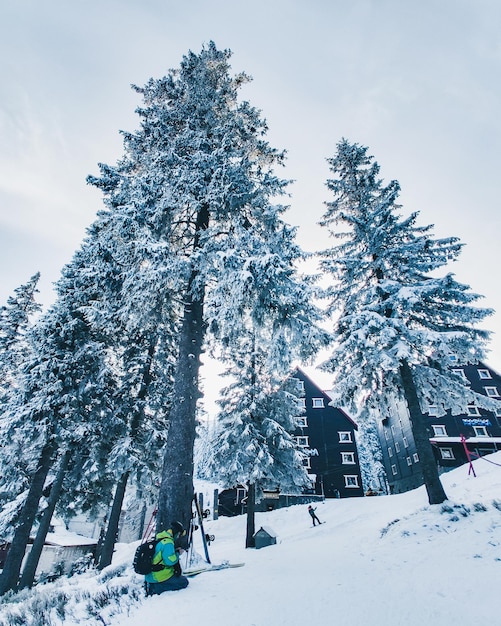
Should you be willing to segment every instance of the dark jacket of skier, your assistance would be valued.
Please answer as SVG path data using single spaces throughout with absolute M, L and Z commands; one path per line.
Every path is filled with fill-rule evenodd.
M 312 519 L 313 524 L 315 527 L 316 523 L 321 524 L 321 523 L 315 512 L 316 508 L 313 508 L 310 504 L 308 507 L 308 511 Z

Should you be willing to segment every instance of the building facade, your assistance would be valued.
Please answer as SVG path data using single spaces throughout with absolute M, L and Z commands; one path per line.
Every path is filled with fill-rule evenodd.
M 299 445 L 307 454 L 307 470 L 312 479 L 313 488 L 315 495 L 327 498 L 364 496 L 355 432 L 359 429 L 356 424 L 343 410 L 330 406 L 331 398 L 310 379 L 303 370 L 297 368 L 293 375 L 299 382 L 304 393 L 304 413 L 299 417 L 300 425 L 294 434 Z
M 430 435 L 430 440 L 440 473 L 459 466 L 477 458 L 501 450 L 501 376 L 483 363 L 479 364 L 450 368 L 457 374 L 463 377 L 466 383 L 474 391 L 494 399 L 499 399 L 499 410 L 489 411 L 475 405 L 468 406 L 466 414 L 452 416 L 449 412 L 439 418 L 437 407 L 431 405 L 423 415 L 428 424 Z M 379 435 L 383 456 L 383 460 L 391 493 L 401 493 L 417 487 L 423 484 L 423 478 L 415 446 L 407 408 L 405 402 L 395 402 L 388 415 L 379 420 Z

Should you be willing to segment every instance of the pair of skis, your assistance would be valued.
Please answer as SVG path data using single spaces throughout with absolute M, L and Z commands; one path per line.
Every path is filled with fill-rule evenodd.
M 230 568 L 242 567 L 245 563 L 237 563 L 233 564 L 228 561 L 224 561 L 219 564 L 212 564 L 209 556 L 208 547 L 208 537 L 213 542 L 215 537 L 206 535 L 203 523 L 203 514 L 196 493 L 193 499 L 195 507 L 195 514 L 197 519 L 198 527 L 200 528 L 205 558 L 206 563 L 200 564 L 193 564 L 193 533 L 195 529 L 195 524 L 193 518 L 190 526 L 189 543 L 189 551 L 186 568 L 183 569 L 183 575 L 187 577 L 192 577 L 204 572 L 211 571 L 217 571 Z
M 201 573 L 212 571 L 217 571 L 225 569 L 242 567 L 246 563 L 232 563 L 225 561 L 219 564 L 208 564 L 205 566 L 200 567 L 183 571 L 183 575 L 187 577 L 193 577 Z

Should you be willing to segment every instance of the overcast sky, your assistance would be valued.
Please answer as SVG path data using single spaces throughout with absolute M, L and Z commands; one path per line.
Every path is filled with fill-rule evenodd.
M 99 191 L 86 185 L 86 175 L 98 173 L 97 162 L 114 163 L 123 154 L 119 129 L 133 131 L 139 122 L 134 110 L 141 100 L 129 87 L 165 75 L 168 69 L 178 67 L 183 54 L 213 40 L 219 48 L 232 49 L 232 71 L 249 73 L 255 80 L 240 92 L 268 119 L 270 144 L 288 150 L 288 162 L 281 175 L 294 180 L 287 221 L 299 227 L 298 240 L 305 250 L 320 249 L 329 242 L 317 224 L 330 197 L 324 183 L 330 174 L 326 162 L 342 137 L 366 145 L 379 163 L 384 181 L 400 181 L 402 214 L 420 211 L 419 224 L 435 224 L 435 236 L 458 236 L 465 245 L 460 261 L 449 267 L 459 280 L 486 297 L 481 303 L 498 311 L 485 325 L 495 332 L 488 364 L 501 372 L 501 287 L 497 272 L 501 270 L 500 212 L 501 98 L 501 2 L 497 0 L 222 0 L 0 0 L 0 304 L 35 272 L 42 272 L 41 299 L 45 305 L 52 301 L 51 285 L 82 240 L 101 203 Z

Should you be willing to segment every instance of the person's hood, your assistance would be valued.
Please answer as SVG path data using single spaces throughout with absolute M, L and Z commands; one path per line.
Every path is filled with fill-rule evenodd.
M 172 530 L 171 529 L 167 530 L 161 531 L 156 534 L 156 539 L 159 540 L 166 538 L 168 538 L 172 539 L 173 537 Z

